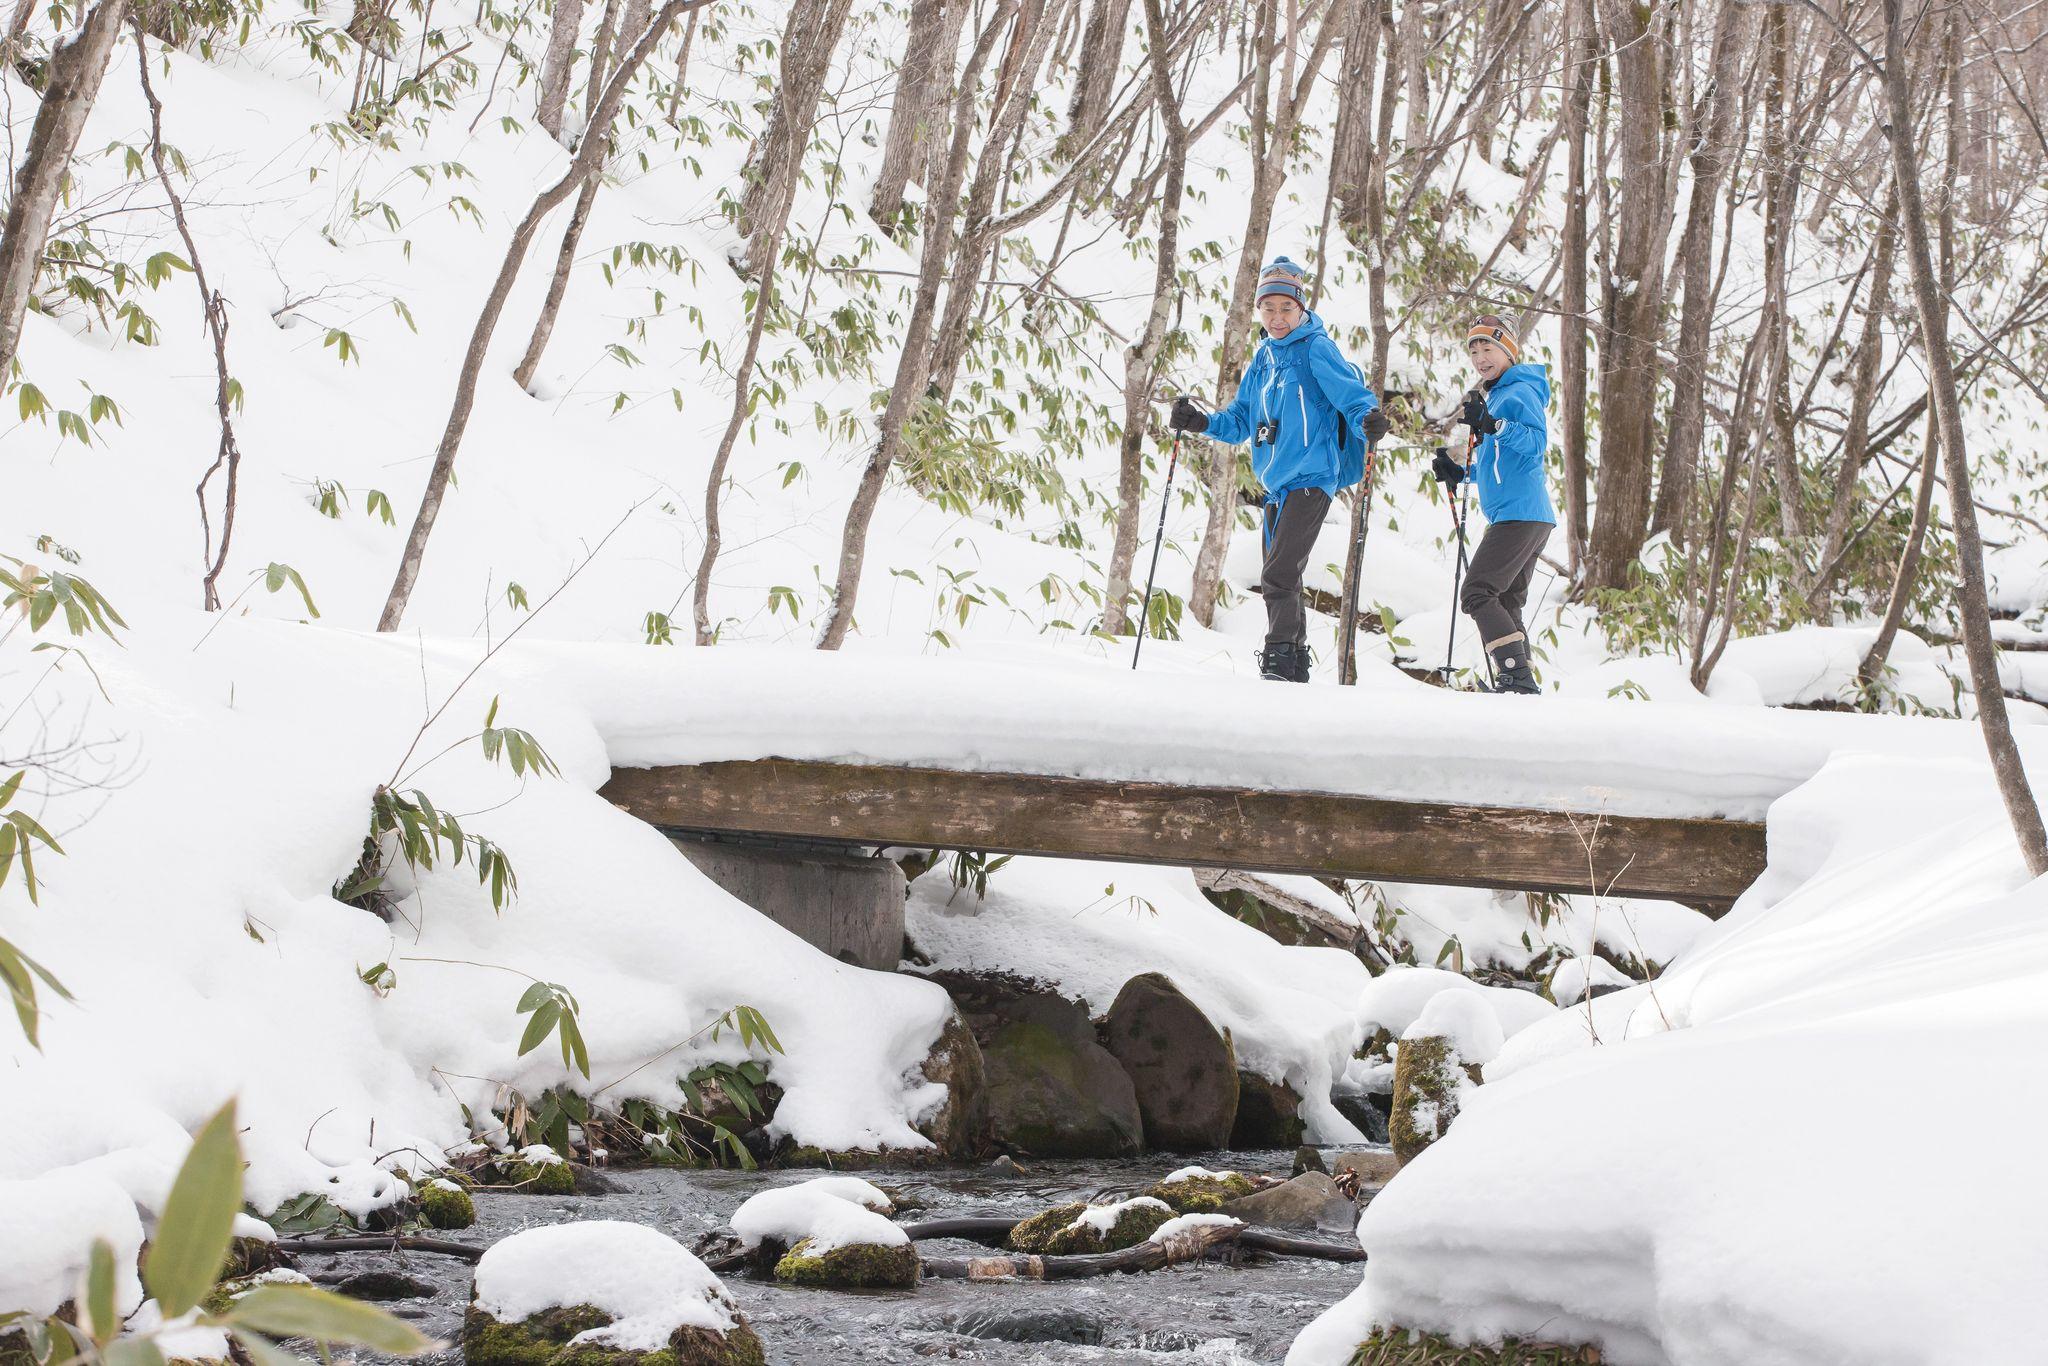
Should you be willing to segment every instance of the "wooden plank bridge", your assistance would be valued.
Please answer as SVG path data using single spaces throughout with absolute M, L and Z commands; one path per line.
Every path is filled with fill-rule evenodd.
M 957 849 L 1246 871 L 1675 900 L 1718 915 L 1761 873 L 1765 860 L 1764 826 L 1755 822 L 1413 801 L 1319 792 L 1190 786 L 997 772 L 769 758 L 614 770 L 602 794 L 626 812 L 670 832 L 836 845 Z

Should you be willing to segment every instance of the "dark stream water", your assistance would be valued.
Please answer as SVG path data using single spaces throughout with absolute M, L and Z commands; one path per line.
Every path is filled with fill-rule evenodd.
M 915 1362 L 934 1359 L 1000 1363 L 1168 1363 L 1278 1366 L 1299 1329 L 1357 1286 L 1362 1267 L 1316 1260 L 1248 1258 L 1242 1265 L 1203 1263 L 1149 1273 L 1053 1283 L 928 1281 L 914 1291 L 842 1292 L 790 1288 L 733 1275 L 725 1281 L 763 1341 L 774 1366 Z M 918 1206 L 898 1213 L 904 1223 L 972 1213 L 1021 1217 L 1066 1201 L 1133 1195 L 1184 1163 L 1287 1176 L 1289 1155 L 1270 1152 L 1106 1161 L 1032 1162 L 1021 1172 L 970 1169 L 858 1172 Z M 644 1170 L 607 1173 L 620 1189 L 607 1195 L 558 1197 L 480 1193 L 477 1226 L 452 1236 L 482 1247 L 521 1229 L 589 1219 L 624 1219 L 660 1229 L 689 1247 L 706 1231 L 722 1228 L 733 1210 L 752 1193 L 819 1173 Z M 398 1269 L 435 1285 L 435 1295 L 388 1305 L 443 1342 L 456 1343 L 471 1281 L 469 1265 L 443 1256 L 378 1253 L 304 1258 L 302 1269 L 325 1280 L 337 1272 Z M 929 1254 L 984 1252 L 969 1242 L 920 1243 Z M 438 1362 L 460 1361 L 452 1348 Z

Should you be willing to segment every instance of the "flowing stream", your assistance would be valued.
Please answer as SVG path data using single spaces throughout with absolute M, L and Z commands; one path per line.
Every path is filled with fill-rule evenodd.
M 928 1281 L 914 1291 L 843 1292 L 792 1288 L 732 1275 L 725 1281 L 761 1337 L 773 1366 L 916 1362 L 935 1359 L 998 1363 L 1239 1363 L 1278 1366 L 1299 1329 L 1357 1286 L 1362 1266 L 1305 1259 L 1245 1257 L 1240 1265 L 1206 1262 L 1154 1272 L 1060 1282 Z M 1059 1203 L 1134 1195 L 1184 1163 L 1287 1176 L 1287 1154 L 1269 1152 L 1182 1158 L 1160 1155 L 1128 1160 L 1034 1161 L 1015 1172 L 984 1168 L 858 1172 L 901 1197 L 900 1223 L 971 1214 L 1023 1217 Z M 724 1226 L 731 1212 L 751 1193 L 816 1175 L 809 1172 L 656 1171 L 607 1172 L 616 1193 L 559 1197 L 479 1193 L 475 1227 L 446 1236 L 483 1246 L 528 1227 L 610 1218 L 647 1224 L 692 1247 L 701 1234 Z M 472 1268 L 456 1259 L 424 1254 L 369 1253 L 301 1258 L 300 1269 L 322 1280 L 366 1270 L 399 1271 L 432 1284 L 435 1293 L 387 1305 L 451 1348 L 434 1362 L 453 1366 Z M 975 1244 L 940 1241 L 919 1244 L 926 1253 L 981 1253 Z M 1341 1243 L 1347 1232 L 1293 1232 Z

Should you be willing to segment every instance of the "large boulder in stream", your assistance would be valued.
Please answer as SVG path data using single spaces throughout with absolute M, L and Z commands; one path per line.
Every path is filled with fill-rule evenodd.
M 1219 1212 L 1253 1225 L 1284 1229 L 1318 1229 L 1349 1232 L 1356 1224 L 1358 1208 L 1327 1173 L 1306 1172 L 1278 1185 L 1223 1203 Z
M 1146 1140 L 1153 1149 L 1180 1152 L 1204 1152 L 1228 1146 L 1239 1106 L 1239 1081 L 1232 1042 L 1162 973 L 1145 973 L 1124 983 L 1100 1031 L 1103 1043 L 1129 1073 L 1138 1101 Z
M 1098 1042 L 1086 1008 L 1035 984 L 1007 977 L 941 973 L 932 976 L 952 993 L 980 1049 L 993 1139 L 997 1146 L 1026 1155 L 1046 1157 L 1124 1156 L 1144 1149 L 1144 1127 L 1135 1089 L 1122 1064 Z
M 1239 1151 L 1282 1148 L 1292 1150 L 1301 1145 L 1307 1127 L 1299 1114 L 1301 1100 L 1286 1084 L 1270 1081 L 1252 1072 L 1239 1070 L 1239 1102 L 1228 1146 Z
M 462 1328 L 463 1356 L 471 1366 L 764 1366 L 764 1348 L 717 1277 L 688 1250 L 655 1229 L 618 1221 L 594 1220 L 525 1230 L 492 1245 L 477 1264 L 472 1300 Z
M 946 1086 L 948 1096 L 937 1112 L 918 1126 L 947 1158 L 974 1158 L 984 1155 L 992 1144 L 993 1132 L 984 1056 L 965 1018 L 955 1010 L 921 1069 L 927 1080 Z

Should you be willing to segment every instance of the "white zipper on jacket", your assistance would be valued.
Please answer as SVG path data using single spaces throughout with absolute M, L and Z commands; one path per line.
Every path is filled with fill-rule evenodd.
M 1305 393 L 1303 387 L 1297 383 L 1297 397 L 1301 415 L 1302 441 L 1305 450 L 1308 449 L 1308 422 L 1305 404 Z

